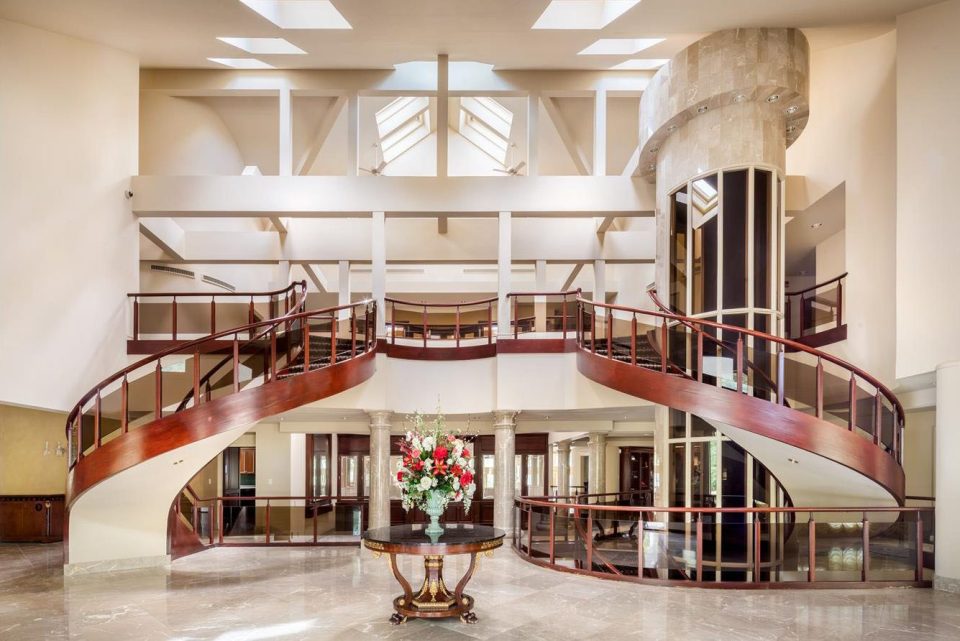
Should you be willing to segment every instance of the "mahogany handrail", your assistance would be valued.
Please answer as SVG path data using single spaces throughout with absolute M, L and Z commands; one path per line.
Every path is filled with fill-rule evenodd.
M 848 271 L 843 273 L 830 279 L 806 288 L 802 290 L 784 293 L 785 296 L 797 296 L 823 287 L 839 281 L 845 278 L 848 274 Z
M 412 301 L 399 299 L 391 297 L 384 297 L 385 302 L 400 304 L 417 307 L 454 307 L 458 306 L 465 307 L 490 303 L 498 301 L 498 297 L 495 297 L 471 301 L 442 303 L 433 303 L 418 301 Z
M 238 351 L 238 342 L 236 337 L 245 332 L 253 332 L 260 328 L 275 329 L 282 324 L 289 323 L 314 316 L 334 314 L 339 311 L 361 306 L 368 309 L 373 306 L 374 319 L 376 312 L 374 299 L 367 299 L 344 305 L 316 310 L 298 311 L 305 300 L 306 293 L 305 288 L 303 297 L 291 311 L 279 317 L 247 324 L 172 346 L 141 359 L 104 379 L 81 397 L 80 401 L 74 406 L 68 415 L 65 428 L 68 442 L 72 442 L 72 425 L 82 414 L 84 406 L 93 398 L 98 398 L 104 389 L 120 379 L 124 379 L 124 388 L 129 374 L 151 363 L 156 363 L 156 383 L 158 395 L 161 390 L 161 358 L 186 351 L 196 353 L 204 351 L 199 348 L 206 343 L 228 336 L 234 336 L 233 354 L 235 359 Z M 78 434 L 78 447 L 76 459 L 70 454 L 69 469 L 73 468 L 83 457 L 82 434 Z M 156 399 L 155 416 L 160 419 L 160 399 Z M 363 353 L 375 348 L 375 343 L 368 343 Z M 78 421 L 80 425 L 82 430 L 82 421 Z
M 411 301 L 390 297 L 384 297 L 385 303 L 389 303 L 391 313 L 388 319 L 390 327 L 389 338 L 392 345 L 396 343 L 396 331 L 399 326 L 417 327 L 406 322 L 400 324 L 396 319 L 396 306 L 401 305 L 420 309 L 422 316 L 421 323 L 423 347 L 428 347 L 429 333 L 430 326 L 427 311 L 431 308 L 448 308 L 454 310 L 455 320 L 452 326 L 448 323 L 438 326 L 453 329 L 453 335 L 452 339 L 459 348 L 462 335 L 461 328 L 474 326 L 479 330 L 486 326 L 487 342 L 492 345 L 493 340 L 493 328 L 492 312 L 493 304 L 499 300 L 497 297 L 467 301 L 447 303 L 443 302 L 431 303 L 419 301 Z M 461 307 L 476 307 L 486 304 L 487 319 L 464 324 L 461 320 Z
M 306 297 L 307 285 L 306 280 L 294 282 L 286 287 L 280 289 L 262 292 L 199 292 L 195 291 L 159 292 L 143 292 L 127 293 L 128 298 L 133 298 L 133 323 L 132 334 L 135 341 L 139 338 L 139 319 L 140 315 L 139 302 L 141 298 L 172 298 L 171 335 L 173 340 L 177 340 L 177 298 L 209 298 L 211 303 L 209 333 L 213 334 L 216 330 L 216 298 L 223 297 L 250 298 L 248 317 L 248 323 L 254 323 L 254 298 L 270 298 L 270 318 L 274 318 L 277 310 L 276 300 L 283 294 L 286 299 L 299 288 L 302 298 Z M 284 313 L 289 312 L 289 301 Z
M 536 322 L 536 316 L 520 318 L 517 309 L 519 297 L 561 297 L 562 310 L 560 315 L 545 315 L 543 320 L 560 318 L 561 332 L 565 340 L 568 332 L 568 320 L 573 318 L 572 314 L 575 310 L 567 314 L 567 298 L 573 296 L 574 300 L 570 302 L 575 305 L 576 297 L 580 296 L 582 292 L 581 287 L 573 290 L 559 291 L 533 291 L 511 292 L 507 293 L 505 298 L 509 301 L 512 297 L 513 303 L 509 305 L 511 312 L 511 320 L 512 332 L 514 339 L 519 337 L 521 321 L 528 321 L 532 319 Z
M 590 305 L 620 311 L 656 317 L 671 321 L 683 322 L 706 326 L 728 332 L 750 336 L 782 345 L 790 350 L 804 352 L 818 358 L 822 359 L 850 372 L 875 388 L 888 400 L 895 409 L 899 422 L 903 423 L 904 411 L 903 406 L 892 391 L 885 385 L 873 376 L 856 366 L 838 357 L 796 341 L 755 330 L 698 318 L 692 318 L 665 311 L 645 310 L 618 305 L 591 301 L 578 297 L 578 303 L 585 305 Z M 655 291 L 650 294 L 655 296 Z

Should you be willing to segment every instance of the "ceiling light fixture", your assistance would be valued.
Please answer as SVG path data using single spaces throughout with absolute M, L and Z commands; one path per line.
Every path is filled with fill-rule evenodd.
M 788 458 L 787 461 L 793 464 L 799 464 L 799 461 L 793 458 Z
M 253 58 L 214 58 L 212 57 L 207 60 L 229 67 L 237 69 L 273 69 L 273 66 L 260 60 Z
M 800 108 L 796 105 L 792 105 L 786 109 L 786 113 L 788 114 L 792 114 L 796 113 L 799 109 Z
M 597 30 L 602 29 L 638 4 L 641 0 L 552 0 L 530 29 L 552 29 L 559 30 L 564 29 Z
M 744 94 L 737 94 L 734 98 L 734 102 L 736 103 L 740 103 L 744 102 L 747 98 L 748 97 Z
M 279 27 L 286 29 L 353 29 L 349 23 L 329 0 L 240 0 L 240 2 Z
M 578 53 L 578 55 L 633 55 L 662 42 L 664 38 L 601 38 Z
M 766 100 L 769 103 L 774 103 L 780 100 L 780 94 L 774 94 L 767 97 Z
M 810 224 L 810 228 L 813 229 L 818 229 L 822 227 L 823 223 L 821 222 L 817 222 Z
M 233 37 L 217 37 L 218 40 L 252 54 L 291 55 L 305 55 L 306 52 L 286 40 L 282 38 L 255 38 Z
M 613 66 L 608 69 L 613 70 L 645 70 L 649 71 L 658 69 L 670 61 L 667 59 L 652 59 L 630 59 Z
M 796 127 L 792 125 L 786 128 L 786 132 L 787 134 L 791 134 L 795 132 L 796 131 Z
M 656 166 L 654 163 L 650 163 L 649 165 L 648 163 L 647 169 L 650 171 L 654 171 Z
M 697 112 L 698 114 L 702 114 L 708 111 L 708 107 L 706 105 L 702 105 L 697 108 Z
M 649 149 L 649 153 L 656 154 L 659 150 L 659 146 L 654 146 Z
M 670 124 L 666 129 L 667 132 L 671 133 L 677 130 L 678 126 L 679 125 L 674 124 Z

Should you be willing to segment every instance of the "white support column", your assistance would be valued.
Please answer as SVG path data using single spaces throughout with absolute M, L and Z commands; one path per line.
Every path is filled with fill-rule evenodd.
M 351 280 L 350 265 L 349 261 L 343 260 L 338 263 L 339 278 L 338 279 L 338 306 L 342 306 L 349 305 L 351 301 Z M 338 317 L 342 320 L 350 317 L 350 311 L 345 309 L 338 312 Z
M 555 444 L 557 449 L 558 459 L 556 484 L 558 496 L 568 496 L 570 493 L 570 441 L 560 441 Z
M 507 337 L 511 334 L 510 321 L 511 317 L 510 302 L 506 297 L 511 288 L 512 251 L 512 231 L 511 212 L 500 211 L 499 216 L 498 264 L 498 296 L 497 333 L 502 336 Z
M 605 89 L 598 89 L 595 94 L 594 125 L 593 164 L 593 175 L 598 176 L 602 176 L 606 174 L 606 151 L 607 129 L 607 94 Z
M 282 87 L 279 91 L 279 172 L 279 176 L 291 176 L 293 172 L 293 143 L 292 120 L 292 106 L 291 91 L 289 87 Z
M 284 260 L 278 261 L 277 277 L 274 286 L 275 289 L 279 289 L 285 287 L 290 284 L 291 274 L 290 261 Z
M 437 109 L 436 154 L 436 176 L 445 177 L 448 173 L 449 108 L 449 55 L 440 53 L 437 58 Z
M 508 537 L 512 537 L 513 533 L 514 502 L 515 496 L 515 440 L 516 420 L 517 411 L 497 411 L 494 417 L 495 445 L 495 471 L 494 527 L 505 531 Z
M 390 446 L 391 412 L 387 411 L 374 411 L 368 412 L 370 419 L 370 470 L 369 527 L 374 528 L 390 526 L 390 488 L 393 478 L 393 473 L 389 466 Z
M 540 94 L 537 92 L 531 92 L 528 97 L 527 112 L 527 176 L 535 176 L 539 175 L 539 130 Z
M 935 455 L 935 568 L 934 587 L 948 592 L 960 592 L 960 539 L 957 535 L 960 524 L 960 512 L 956 509 L 960 502 L 960 467 L 956 466 L 955 456 L 960 450 L 960 360 L 939 365 L 936 371 L 936 414 L 934 431 Z
M 536 332 L 547 332 L 547 323 L 546 319 L 547 311 L 547 297 L 539 296 L 534 299 L 534 308 L 535 324 L 534 328 Z M 536 291 L 546 291 L 547 285 L 546 260 L 538 259 L 535 263 L 535 287 Z
M 386 263 L 385 226 L 385 212 L 372 212 L 371 222 L 372 226 L 371 235 L 372 244 L 371 253 L 371 276 L 372 290 L 371 294 L 377 305 L 377 319 L 376 336 L 383 337 L 386 333 L 385 325 L 386 317 L 385 297 Z
M 360 140 L 359 127 L 359 95 L 354 91 L 349 94 L 347 100 L 347 176 L 357 176 L 359 172 L 359 144 Z
M 605 265 L 605 260 L 599 259 L 594 260 L 594 273 L 593 300 L 602 303 L 606 302 L 606 288 Z M 598 315 L 604 315 L 602 309 L 598 309 Z
M 588 494 L 604 493 L 606 466 L 606 434 L 598 432 L 589 434 L 588 445 Z

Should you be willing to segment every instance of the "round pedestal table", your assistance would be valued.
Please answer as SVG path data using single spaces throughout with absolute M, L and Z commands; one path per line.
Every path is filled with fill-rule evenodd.
M 494 549 L 502 546 L 505 533 L 493 527 L 467 524 L 447 524 L 443 535 L 431 537 L 424 533 L 424 525 L 400 525 L 367 530 L 363 535 L 363 545 L 378 556 L 387 555 L 392 572 L 404 592 L 393 600 L 394 613 L 389 620 L 394 624 L 402 624 L 409 618 L 435 618 L 458 617 L 465 623 L 475 623 L 477 618 L 473 611 L 474 599 L 463 591 L 479 566 L 479 555 L 491 556 Z M 419 590 L 414 591 L 409 582 L 398 569 L 397 556 L 403 554 L 424 556 L 425 578 Z M 468 569 L 452 591 L 445 584 L 442 571 L 444 555 L 470 554 L 470 563 Z

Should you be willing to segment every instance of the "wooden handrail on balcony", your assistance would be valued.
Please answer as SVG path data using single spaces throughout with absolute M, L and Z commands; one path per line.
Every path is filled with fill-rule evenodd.
M 396 329 L 408 324 L 396 321 L 396 306 L 400 305 L 408 307 L 417 308 L 422 318 L 421 330 L 423 348 L 428 346 L 430 322 L 428 316 L 430 309 L 445 308 L 454 312 L 455 316 L 455 321 L 452 327 L 453 331 L 453 339 L 456 347 L 460 347 L 464 327 L 475 327 L 479 333 L 486 326 L 487 343 L 491 345 L 494 339 L 492 330 L 493 322 L 493 304 L 498 301 L 498 297 L 493 297 L 469 301 L 446 303 L 432 303 L 420 301 L 410 301 L 385 296 L 385 303 L 389 309 L 390 313 L 386 318 L 386 323 L 390 328 L 390 344 L 396 344 Z M 461 321 L 461 313 L 463 308 L 478 307 L 486 305 L 486 322 L 482 320 L 464 325 Z M 447 328 L 451 327 L 448 323 L 441 326 Z
M 785 311 L 785 332 L 788 337 L 799 338 L 805 336 L 807 331 L 818 327 L 811 317 L 811 303 L 816 299 L 816 295 L 808 297 L 807 294 L 831 285 L 836 284 L 837 297 L 834 327 L 839 328 L 844 325 L 843 314 L 843 285 L 848 273 L 844 273 L 830 279 L 803 289 L 791 292 L 785 292 L 786 313 Z M 799 332 L 795 333 L 792 326 L 793 322 L 792 308 L 796 297 L 800 297 L 798 303 L 800 305 Z
M 645 583 L 694 587 L 743 588 L 798 587 L 795 578 L 781 580 L 784 547 L 775 545 L 777 527 L 797 522 L 797 515 L 807 515 L 806 542 L 807 547 L 805 577 L 809 586 L 822 588 L 903 585 L 930 586 L 925 576 L 925 524 L 933 515 L 933 507 L 734 507 L 730 508 L 629 506 L 561 501 L 556 497 L 520 497 L 514 500 L 518 512 L 513 540 L 515 551 L 529 562 L 561 571 Z M 833 580 L 817 583 L 817 562 L 817 532 L 815 514 L 859 514 L 863 560 L 858 580 L 841 582 Z M 880 514 L 913 515 L 913 533 L 908 528 L 901 539 L 914 549 L 905 564 L 910 579 L 876 579 L 871 576 L 870 514 Z M 714 528 L 714 541 L 725 522 L 721 519 L 724 514 L 741 514 L 748 525 L 743 534 L 748 552 L 745 561 L 723 561 L 719 553 L 713 563 L 704 557 L 704 527 Z M 650 560 L 645 557 L 647 535 L 668 535 L 671 527 L 684 529 L 684 548 L 694 545 L 695 560 L 686 567 L 678 566 L 673 554 L 665 544 L 657 555 L 665 564 L 664 569 L 676 571 L 666 576 L 644 576 Z M 632 522 L 630 532 L 637 532 L 636 549 L 604 549 L 594 544 L 593 523 L 605 521 Z M 731 571 L 748 573 L 743 581 L 717 580 L 720 575 L 704 577 L 704 565 L 710 565 L 713 572 Z M 577 548 L 570 549 L 568 535 L 571 519 L 586 555 Z M 534 551 L 533 514 L 540 520 L 540 549 Z M 637 575 L 624 574 L 618 567 L 635 567 Z M 764 560 L 763 528 L 767 528 L 767 554 Z M 607 557 L 612 552 L 624 558 L 613 560 Z M 795 574 L 803 572 L 800 556 Z M 644 525 L 653 523 L 657 524 L 651 533 Z M 803 530 L 795 529 L 798 540 L 803 538 Z M 542 537 L 543 531 L 550 532 L 545 542 Z M 558 531 L 563 546 L 557 547 Z M 705 522 L 704 516 L 714 516 L 710 522 Z M 548 527 L 543 527 L 543 519 L 549 519 Z M 652 567 L 661 569 L 656 559 Z M 525 523 L 526 536 L 521 535 Z
M 340 310 L 362 308 L 367 318 L 375 325 L 376 303 L 369 299 L 345 305 L 317 310 L 301 311 L 306 297 L 306 290 L 304 286 L 301 296 L 293 306 L 293 310 L 279 317 L 239 326 L 168 348 L 138 361 L 104 379 L 84 395 L 68 415 L 66 424 L 69 458 L 69 469 L 73 469 L 84 457 L 82 431 L 82 417 L 84 409 L 90 401 L 94 400 L 94 449 L 100 447 L 101 399 L 102 392 L 117 381 L 121 381 L 121 419 L 120 424 L 123 434 L 128 431 L 128 379 L 133 372 L 152 364 L 155 370 L 154 419 L 159 420 L 162 416 L 162 358 L 185 352 L 194 354 L 192 394 L 199 404 L 200 371 L 197 361 L 198 354 L 205 353 L 213 342 L 231 336 L 233 345 L 232 354 L 234 376 L 233 393 L 239 392 L 239 335 L 246 333 L 255 336 L 271 335 L 271 373 L 276 371 L 275 335 L 282 326 L 288 330 L 299 320 L 303 326 L 308 327 L 310 317 L 335 317 Z M 375 348 L 376 342 L 371 334 L 369 324 L 364 336 L 363 351 L 353 350 L 355 355 L 364 354 Z M 77 429 L 76 456 L 73 455 L 73 429 Z M 173 412 L 183 411 L 184 406 L 180 405 Z M 304 373 L 309 372 L 309 367 L 304 367 Z
M 133 322 L 132 335 L 134 340 L 138 340 L 140 335 L 140 299 L 171 298 L 171 325 L 170 332 L 172 340 L 177 340 L 178 328 L 177 318 L 178 308 L 178 299 L 210 298 L 210 317 L 209 334 L 216 333 L 216 298 L 249 298 L 247 324 L 255 323 L 254 298 L 269 298 L 269 318 L 265 320 L 276 318 L 279 312 L 278 303 L 281 299 L 285 301 L 284 314 L 290 313 L 291 298 L 298 293 L 304 299 L 307 288 L 306 281 L 299 281 L 277 290 L 262 292 L 188 292 L 184 291 L 170 292 L 139 292 L 126 294 L 133 304 Z
M 659 319 L 661 330 L 661 343 L 660 347 L 661 369 L 665 374 L 672 363 L 669 357 L 669 335 L 666 329 L 670 322 L 677 322 L 694 329 L 698 336 L 697 360 L 696 365 L 698 380 L 702 382 L 703 359 L 702 336 L 709 335 L 704 328 L 722 331 L 724 336 L 731 335 L 736 336 L 735 371 L 738 392 L 742 391 L 742 380 L 749 366 L 744 356 L 745 337 L 752 337 L 780 346 L 777 350 L 777 363 L 776 398 L 773 402 L 782 405 L 786 403 L 783 374 L 785 354 L 788 350 L 806 353 L 816 359 L 816 391 L 815 414 L 818 419 L 823 419 L 822 395 L 824 387 L 823 361 L 830 363 L 846 372 L 849 381 L 848 406 L 849 412 L 848 429 L 853 432 L 857 425 L 857 379 L 862 380 L 874 388 L 874 402 L 882 407 L 882 399 L 886 399 L 892 409 L 895 421 L 890 452 L 898 463 L 902 463 L 902 433 L 904 426 L 904 411 L 900 402 L 890 389 L 867 372 L 831 354 L 792 340 L 754 330 L 703 319 L 684 316 L 668 311 L 653 290 L 650 294 L 662 311 L 647 310 L 591 301 L 577 297 L 580 314 L 588 306 L 626 313 L 632 316 L 647 316 Z M 581 350 L 595 352 L 596 342 L 592 337 L 588 348 L 583 328 L 578 328 L 577 342 Z M 875 444 L 881 445 L 879 437 L 882 426 L 882 411 L 875 411 L 873 429 Z M 607 358 L 613 358 L 613 354 L 608 349 Z M 682 364 L 682 369 L 686 369 L 686 364 Z
M 576 306 L 576 298 L 581 295 L 582 290 L 578 288 L 574 290 L 539 292 L 511 292 L 506 295 L 507 299 L 513 299 L 510 306 L 513 332 L 513 339 L 519 338 L 521 331 L 521 320 L 528 321 L 531 317 L 520 318 L 517 309 L 521 297 L 545 298 L 550 297 L 561 297 L 561 314 L 545 316 L 544 321 L 548 318 L 560 318 L 560 326 L 563 340 L 567 338 L 568 330 L 568 318 L 572 319 Z M 536 323 L 536 316 L 533 316 L 534 324 Z M 568 301 L 568 297 L 573 299 Z

